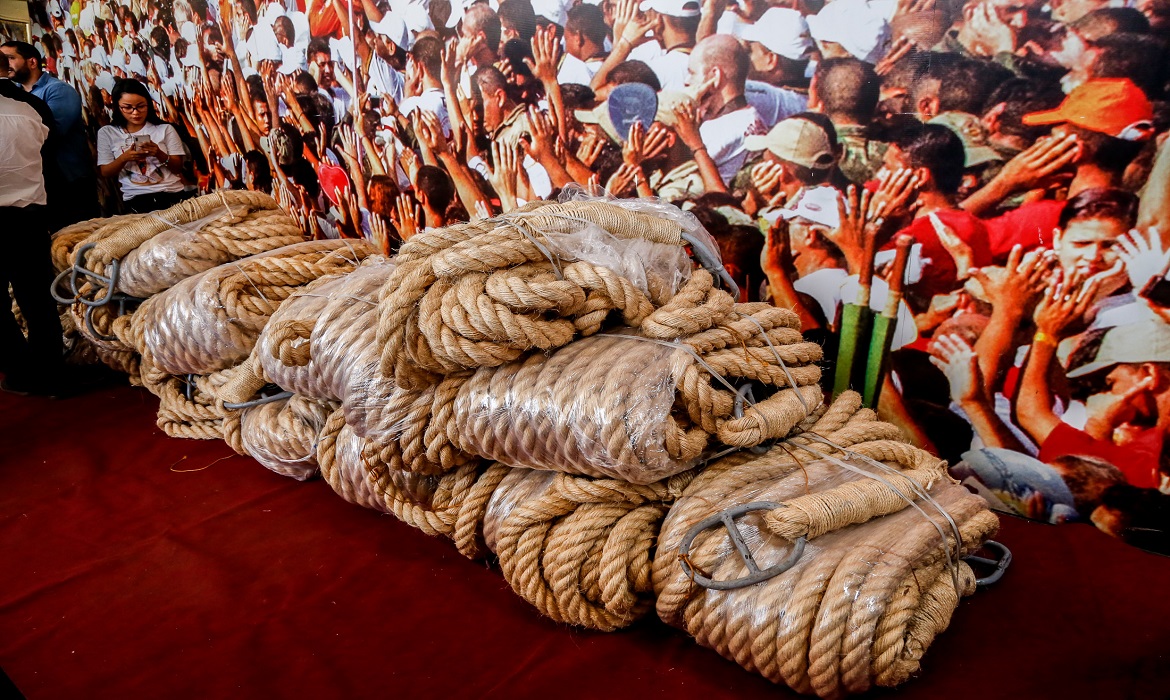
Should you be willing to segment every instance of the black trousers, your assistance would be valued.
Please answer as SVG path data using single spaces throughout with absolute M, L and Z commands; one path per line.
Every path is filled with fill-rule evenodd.
M 164 192 L 140 195 L 124 200 L 125 208 L 127 213 L 147 213 L 168 208 L 195 195 L 194 191 L 186 191 L 182 192 Z
M 53 276 L 46 206 L 35 205 L 26 207 L 0 207 L 0 221 L 4 222 L 3 242 L 6 248 L 0 256 L 0 370 L 10 377 L 33 380 L 47 379 L 63 364 L 63 339 L 57 305 L 50 293 Z M 28 336 L 26 340 L 13 314 L 9 288 L 10 284 L 13 295 L 27 326 Z

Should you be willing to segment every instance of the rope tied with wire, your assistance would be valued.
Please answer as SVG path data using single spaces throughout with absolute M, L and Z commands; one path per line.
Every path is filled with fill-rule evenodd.
M 149 347 L 156 367 L 174 374 L 208 374 L 237 364 L 248 356 L 257 338 L 279 306 L 300 288 L 322 277 L 348 273 L 375 249 L 365 241 L 321 240 L 302 242 L 224 264 L 188 278 L 145 301 L 133 315 L 120 318 L 114 322 L 114 332 L 126 343 L 142 353 Z
M 509 216 L 423 232 L 404 244 L 396 260 L 398 265 L 382 287 L 377 342 L 382 349 L 381 370 L 404 388 L 415 389 L 434 382 L 437 376 L 474 368 L 496 366 L 519 358 L 527 350 L 551 350 L 601 329 L 603 320 L 616 310 L 627 325 L 638 325 L 656 308 L 667 302 L 689 269 L 682 246 L 680 223 L 606 202 L 534 203 Z M 639 267 L 634 275 L 616 273 L 611 267 L 588 260 L 600 249 L 609 260 L 624 260 Z M 636 249 L 642 254 L 622 256 L 622 252 Z M 631 281 L 635 278 L 645 281 L 641 287 Z
M 118 291 L 136 297 L 145 298 L 162 291 L 182 280 L 228 261 L 260 253 L 304 240 L 304 235 L 295 220 L 268 194 L 243 190 L 224 190 L 184 201 L 167 209 L 135 217 L 120 217 L 118 221 L 97 230 L 82 242 L 95 244 L 83 255 L 82 266 L 99 274 L 107 274 L 113 260 L 121 260 Z
M 460 450 L 516 466 L 649 483 L 689 469 L 717 443 L 734 447 L 752 446 L 787 435 L 822 398 L 819 387 L 821 346 L 803 341 L 795 313 L 764 304 L 731 305 L 726 316 L 710 316 L 706 324 L 689 327 L 694 334 L 671 343 L 635 334 L 601 334 L 574 342 L 547 356 L 538 353 L 497 368 L 481 368 L 460 384 L 447 423 L 447 438 Z M 737 383 L 751 382 L 775 393 L 756 404 L 737 402 Z M 678 319 L 681 305 L 673 305 L 668 316 Z M 691 281 L 710 279 L 697 271 Z
M 800 435 L 778 444 L 762 457 L 739 452 L 710 465 L 697 476 L 666 517 L 653 566 L 658 616 L 740 665 L 801 692 L 833 697 L 901 683 L 919 668 L 921 657 L 936 635 L 946 627 L 960 597 L 974 591 L 974 574 L 959 558 L 978 549 L 999 526 L 985 503 L 949 478 L 936 458 L 901 441 L 894 427 L 877 421 L 872 411 L 860 408 L 860 397 L 850 391 L 802 423 Z M 686 572 L 679 554 L 684 535 L 696 523 L 731 506 L 761 501 L 789 506 L 742 515 L 735 525 L 760 565 L 766 567 L 792 550 L 794 536 L 811 538 L 795 565 L 765 581 L 727 591 L 703 590 Z M 691 570 L 718 582 L 740 579 L 750 571 L 724 530 L 713 528 L 696 534 L 684 561 Z M 893 492 L 891 486 L 904 493 L 897 508 L 882 490 Z M 805 515 L 784 516 L 793 506 Z

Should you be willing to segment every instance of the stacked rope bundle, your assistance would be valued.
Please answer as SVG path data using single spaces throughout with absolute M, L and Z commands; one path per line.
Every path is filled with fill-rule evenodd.
M 226 262 L 271 250 L 303 240 L 304 236 L 295 219 L 281 209 L 276 201 L 264 193 L 244 190 L 225 190 L 181 202 L 165 210 L 135 217 L 119 217 L 109 225 L 97 229 L 80 243 L 75 250 L 91 244 L 76 262 L 94 273 L 107 275 L 114 260 L 120 262 L 117 291 L 134 297 L 145 298 L 167 289 L 182 280 Z
M 336 404 L 295 395 L 228 413 L 224 419 L 225 440 L 239 453 L 248 455 L 273 472 L 302 481 L 312 478 L 318 471 L 317 451 L 322 432 L 330 415 L 336 410 Z
M 942 462 L 902 441 L 896 428 L 878 421 L 850 392 L 803 422 L 804 432 L 757 458 L 742 452 L 709 466 L 694 480 L 666 517 L 653 565 L 659 617 L 745 667 L 803 693 L 833 697 L 901 683 L 919 668 L 920 659 L 934 637 L 946 627 L 960 597 L 974 592 L 974 575 L 960 558 L 977 550 L 999 525 L 983 501 L 949 479 Z M 729 529 L 703 529 L 696 524 L 729 508 L 761 502 L 735 524 L 743 540 L 735 543 Z M 739 579 L 784 558 L 796 561 L 771 579 L 718 591 L 712 583 Z M 754 555 L 752 567 L 736 552 L 742 547 Z
M 451 440 L 460 450 L 513 465 L 625 480 L 638 484 L 650 483 L 690 469 L 716 442 L 735 447 L 748 447 L 785 436 L 821 399 L 819 361 L 822 357 L 820 345 L 803 342 L 796 314 L 764 304 L 737 304 L 685 329 L 691 333 L 674 342 L 647 342 L 646 325 L 639 334 L 603 334 L 576 341 L 548 356 L 536 354 L 498 368 L 480 369 L 460 384 L 446 427 Z M 696 273 L 677 297 L 646 320 L 686 320 L 687 307 L 678 302 L 695 286 L 708 285 L 701 294 L 711 295 L 709 274 Z M 776 393 L 757 404 L 745 399 L 734 386 L 750 384 Z M 671 323 L 668 328 L 678 331 L 684 324 Z
M 550 351 L 579 337 L 599 332 L 613 311 L 620 314 L 622 324 L 637 328 L 659 307 L 667 303 L 690 269 L 682 246 L 683 222 L 606 202 L 587 201 L 532 205 L 509 216 L 426 231 L 402 245 L 396 268 L 382 288 L 377 342 L 382 349 L 382 371 L 401 387 L 414 390 L 436 383 L 441 376 L 469 369 L 498 366 L 517 359 L 530 350 Z
M 323 476 L 337 494 L 349 502 L 392 514 L 405 523 L 429 535 L 446 537 L 453 540 L 458 550 L 467 557 L 477 559 L 485 556 L 483 529 L 489 501 L 506 474 L 516 471 L 502 465 L 489 465 L 479 462 L 466 464 L 443 475 L 425 475 L 402 471 L 368 456 L 372 453 L 366 440 L 357 435 L 347 422 L 343 411 L 338 410 L 327 419 L 318 443 L 317 458 Z
M 249 355 L 257 338 L 279 306 L 302 287 L 323 277 L 347 274 L 375 249 L 365 241 L 320 240 L 301 242 L 237 260 L 189 277 L 144 302 L 133 315 L 119 318 L 114 324 L 114 331 L 121 340 L 145 356 L 149 354 L 156 367 L 172 374 L 207 374 L 236 365 Z

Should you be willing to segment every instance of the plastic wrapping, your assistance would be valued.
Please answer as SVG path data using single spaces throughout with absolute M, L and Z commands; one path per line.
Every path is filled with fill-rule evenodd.
M 383 381 L 377 373 L 378 353 L 375 340 L 378 315 L 376 304 L 378 292 L 394 265 L 393 260 L 373 255 L 348 274 L 321 282 L 309 289 L 295 294 L 277 310 L 258 340 L 256 354 L 268 378 L 286 390 L 315 398 L 342 401 L 349 392 L 349 387 L 375 377 Z M 302 324 L 311 330 L 308 337 L 293 341 L 301 345 L 308 343 L 310 358 L 307 364 L 287 364 L 281 360 L 279 344 L 288 341 L 275 334 L 286 324 Z
M 205 374 L 235 365 L 247 357 L 273 312 L 298 289 L 324 276 L 347 273 L 357 267 L 363 259 L 375 251 L 366 241 L 333 240 L 301 242 L 218 266 L 183 280 L 169 289 L 150 298 L 135 312 L 132 323 L 138 339 L 136 345 L 141 353 L 149 351 L 159 369 L 174 374 Z
M 369 468 L 362 455 L 365 444 L 364 440 L 354 434 L 351 428 L 345 424 L 342 414 L 338 411 L 330 417 L 323 429 L 317 447 L 317 458 L 323 478 L 338 495 L 348 502 L 388 514 L 389 509 L 383 496 L 383 488 L 379 483 L 379 470 Z
M 244 409 L 240 417 L 241 441 L 244 451 L 265 467 L 279 474 L 303 481 L 315 475 L 318 469 L 317 454 L 317 443 L 326 421 L 337 406 L 327 402 L 294 396 L 289 398 Z
M 502 523 L 517 507 L 534 501 L 544 496 L 549 490 L 556 476 L 556 472 L 540 471 L 518 468 L 512 468 L 506 475 L 492 494 L 485 516 L 483 530 L 485 543 L 489 551 L 498 554 L 498 534 Z
M 693 357 L 684 350 L 635 340 L 621 335 L 604 334 L 576 341 L 548 356 L 534 354 L 523 360 L 497 368 L 478 370 L 460 389 L 454 405 L 452 425 L 457 432 L 456 444 L 460 449 L 517 467 L 558 471 L 593 476 L 611 476 L 642 485 L 691 468 L 697 459 L 680 462 L 669 454 L 665 444 L 668 430 L 679 432 L 678 419 L 672 415 L 676 384 Z
M 118 290 L 128 295 L 145 298 L 163 291 L 186 278 L 235 259 L 271 250 L 302 241 L 304 236 L 295 220 L 281 209 L 262 209 L 248 210 L 236 205 L 225 205 L 196 220 L 185 222 L 165 219 L 167 212 L 160 212 L 145 217 L 162 226 L 162 230 L 126 254 L 122 260 Z M 227 239 L 235 245 L 223 245 L 220 239 Z
M 771 580 L 726 591 L 704 589 L 691 580 L 680 563 L 679 546 L 685 534 L 697 522 L 733 506 L 765 501 L 781 503 L 867 478 L 824 459 L 796 462 L 779 446 L 758 460 L 741 454 L 711 467 L 673 507 L 663 525 L 655 561 L 655 587 L 661 619 L 692 634 L 700 643 L 778 683 L 784 683 L 798 691 L 832 697 L 900 683 L 917 669 L 923 651 L 948 622 L 960 596 L 974 590 L 974 578 L 966 564 L 954 566 L 939 531 L 947 534 L 947 546 L 955 547 L 949 524 L 929 503 L 920 502 L 927 516 L 911 507 L 811 539 L 794 565 Z M 961 553 L 972 553 L 994 532 L 997 522 L 980 499 L 942 475 L 927 491 L 955 522 L 962 536 Z M 736 580 L 750 573 L 722 525 L 697 534 L 687 559 L 692 568 L 715 581 Z M 786 559 L 794 545 L 765 527 L 765 510 L 742 515 L 735 522 L 758 566 L 764 569 Z M 873 472 L 864 462 L 849 460 L 854 466 Z

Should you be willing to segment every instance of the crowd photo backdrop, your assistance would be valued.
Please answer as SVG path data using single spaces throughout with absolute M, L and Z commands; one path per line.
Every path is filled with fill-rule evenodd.
M 890 362 L 872 394 L 881 415 L 951 464 L 952 474 L 1000 510 L 1043 521 L 1088 523 L 1142 548 L 1170 553 L 1170 239 L 1169 61 L 1170 1 L 1160 0 L 650 0 L 32 0 L 30 29 L 4 24 L 14 80 L 25 83 L 34 64 L 79 92 L 94 173 L 125 148 L 108 126 L 126 122 L 126 80 L 142 84 L 159 117 L 179 134 L 168 162 L 135 161 L 97 184 L 104 214 L 120 213 L 129 193 L 172 177 L 175 190 L 252 189 L 270 193 L 315 238 L 366 238 L 388 255 L 419 230 L 511 212 L 532 201 L 580 193 L 660 198 L 691 212 L 714 237 L 744 301 L 767 301 L 797 310 L 807 336 L 826 346 L 826 383 L 865 381 L 831 364 L 869 326 L 892 328 Z M 910 247 L 904 271 L 893 264 L 899 240 Z

